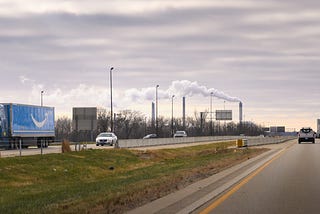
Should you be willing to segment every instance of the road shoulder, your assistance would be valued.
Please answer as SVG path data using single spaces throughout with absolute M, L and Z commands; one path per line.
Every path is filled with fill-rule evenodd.
M 268 145 L 262 146 L 270 149 L 270 150 L 254 158 L 248 160 L 242 163 L 227 169 L 210 177 L 197 182 L 190 185 L 185 188 L 171 194 L 128 212 L 129 214 L 148 213 L 189 213 L 216 197 L 218 196 L 256 170 L 264 164 L 292 145 L 295 141 L 290 141 L 285 143 L 273 145 Z

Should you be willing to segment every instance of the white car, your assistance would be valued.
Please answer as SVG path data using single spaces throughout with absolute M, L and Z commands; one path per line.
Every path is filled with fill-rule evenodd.
M 117 137 L 114 133 L 110 132 L 105 132 L 101 133 L 97 136 L 96 141 L 96 146 L 102 145 L 101 146 L 105 145 L 109 145 L 112 146 L 118 141 Z
M 173 137 L 175 138 L 180 137 L 187 137 L 187 133 L 184 131 L 176 131 L 176 132 Z
M 149 134 L 145 136 L 144 135 L 143 139 L 147 139 L 158 138 L 156 134 Z

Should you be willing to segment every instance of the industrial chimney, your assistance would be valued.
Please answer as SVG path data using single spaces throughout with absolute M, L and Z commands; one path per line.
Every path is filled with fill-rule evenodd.
M 240 125 L 242 122 L 243 110 L 243 106 L 242 102 L 239 102 L 239 121 Z
M 183 121 L 183 129 L 185 129 L 186 125 L 185 121 L 186 119 L 186 113 L 185 109 L 186 111 L 185 97 L 182 98 L 183 104 L 182 103 L 183 107 L 182 105 L 183 113 L 183 119 L 182 117 Z

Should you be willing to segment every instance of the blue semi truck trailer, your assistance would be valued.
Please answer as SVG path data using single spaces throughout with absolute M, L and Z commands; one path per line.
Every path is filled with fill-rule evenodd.
M 54 107 L 49 107 L 37 106 L 20 104 L 8 103 L 2 103 L 0 106 L 0 147 L 4 147 L 10 149 L 20 148 L 20 141 L 22 147 L 26 148 L 29 146 L 48 147 L 49 143 L 53 142 L 55 136 L 54 113 Z

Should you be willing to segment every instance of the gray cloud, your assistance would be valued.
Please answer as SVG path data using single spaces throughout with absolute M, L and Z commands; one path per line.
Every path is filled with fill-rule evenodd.
M 297 112 L 311 109 L 317 113 L 318 105 L 310 99 L 305 98 L 306 90 L 314 97 L 319 96 L 317 82 L 320 76 L 317 70 L 319 66 L 320 6 L 318 1 L 270 1 L 262 3 L 261 1 L 240 1 L 236 3 L 229 1 L 184 1 L 180 4 L 169 1 L 147 1 L 155 4 L 149 4 L 144 1 L 126 2 L 135 6 L 133 10 L 120 3 L 108 3 L 81 1 L 76 6 L 75 1 L 69 1 L 66 8 L 62 7 L 59 1 L 47 2 L 47 13 L 36 7 L 24 7 L 17 2 L 0 2 L 3 10 L 0 10 L 0 58 L 1 74 L 5 74 L 5 78 L 0 78 L 1 88 L 6 94 L 5 101 L 25 102 L 24 98 L 29 96 L 31 101 L 37 100 L 37 88 L 27 84 L 21 84 L 19 77 L 24 76 L 49 91 L 61 90 L 61 94 L 52 92 L 50 105 L 56 105 L 54 95 L 58 95 L 78 92 L 81 84 L 94 87 L 105 94 L 102 88 L 108 89 L 108 68 L 115 66 L 114 82 L 117 89 L 123 91 L 133 88 L 139 89 L 153 87 L 158 84 L 167 89 L 174 80 L 186 79 L 211 88 L 215 88 L 242 99 L 257 117 L 259 113 L 254 110 L 263 106 L 267 108 L 278 108 L 280 112 L 292 107 Z M 295 104 L 301 99 L 305 105 Z M 310 114 L 308 119 L 312 122 L 314 115 Z M 93 99 L 89 105 L 95 104 Z

